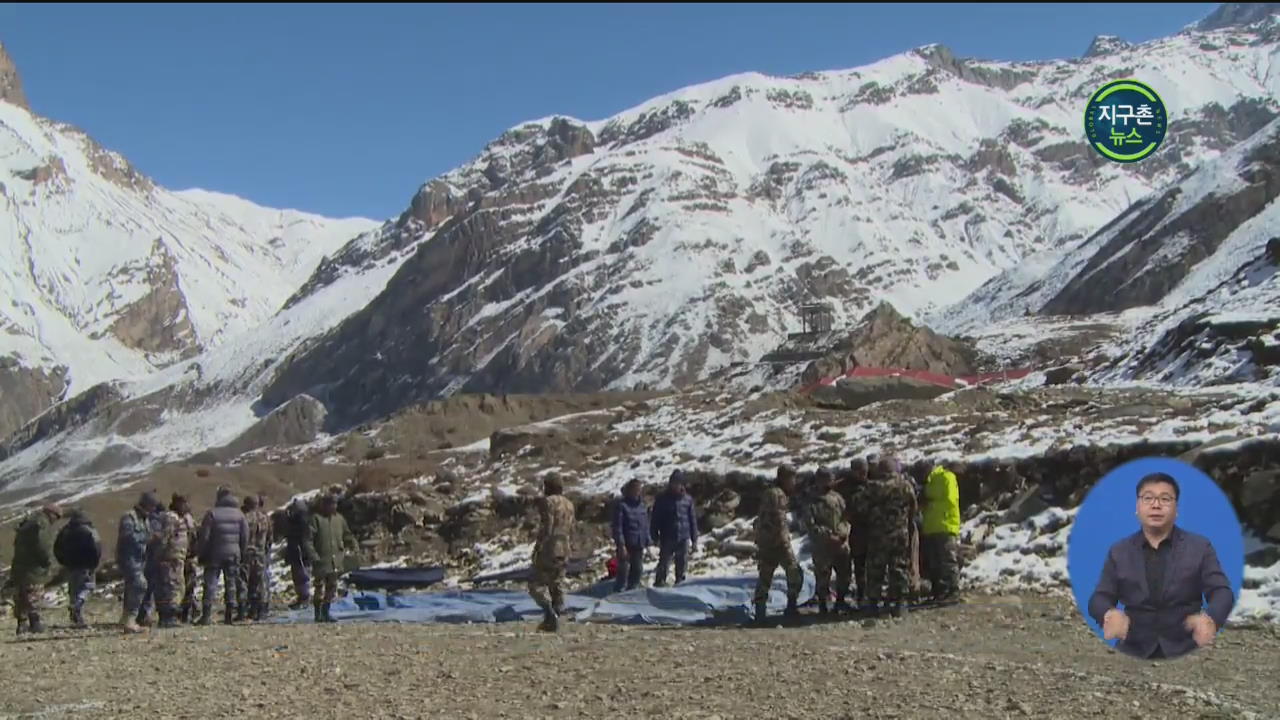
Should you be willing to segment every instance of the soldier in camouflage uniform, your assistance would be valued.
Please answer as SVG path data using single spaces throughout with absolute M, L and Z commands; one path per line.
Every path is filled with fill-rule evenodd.
M 775 571 L 780 565 L 785 570 L 787 582 L 787 605 L 784 613 L 788 618 L 798 615 L 797 599 L 803 583 L 803 575 L 791 545 L 789 528 L 786 516 L 789 500 L 795 493 L 796 472 L 791 466 L 784 465 L 777 468 L 777 481 L 775 485 L 764 490 L 754 527 L 757 548 L 758 578 L 754 595 L 755 619 L 763 623 L 767 617 L 767 602 Z
M 843 498 L 833 489 L 833 474 L 825 467 L 819 469 L 814 477 L 814 498 L 809 504 L 809 515 L 808 530 L 816 583 L 816 593 L 821 614 L 827 614 L 831 575 L 834 570 L 837 579 L 836 596 L 836 612 L 848 611 L 846 599 L 850 583 L 851 567 L 850 551 L 848 542 L 850 526 L 846 519 L 846 505 Z
M 17 633 L 42 633 L 45 629 L 40 615 L 41 597 L 45 584 L 50 578 L 54 561 L 54 545 L 56 537 L 52 526 L 63 515 L 59 506 L 50 504 L 29 515 L 17 528 L 11 574 L 15 589 L 13 612 L 17 622 Z
M 917 508 L 914 486 L 900 473 L 896 460 L 891 457 L 883 457 L 873 464 L 874 471 L 866 491 L 871 518 L 867 569 L 868 601 L 873 612 L 877 612 L 887 583 L 887 599 L 893 615 L 900 618 L 905 611 L 905 601 L 911 591 L 911 528 Z
M 125 632 L 134 633 L 143 631 L 136 618 L 144 608 L 144 598 L 147 593 L 147 581 L 145 569 L 148 543 L 151 533 L 149 519 L 158 503 L 153 493 L 145 492 L 132 510 L 119 520 L 116 548 L 116 563 L 122 575 L 124 587 L 123 608 L 121 623 Z
M 201 577 L 197 560 L 198 556 L 197 539 L 198 527 L 192 513 L 188 499 L 184 496 L 175 493 L 171 501 L 170 510 L 177 514 L 188 538 L 188 552 L 183 564 L 183 581 L 181 587 L 179 610 L 179 622 L 188 623 L 193 621 L 193 615 L 196 611 L 196 591 Z
M 849 470 L 842 483 L 842 496 L 846 499 L 847 515 L 849 522 L 849 543 L 852 567 L 852 577 L 856 602 L 860 606 L 865 603 L 867 592 L 866 569 L 870 516 L 866 493 L 868 478 L 868 468 L 867 461 L 859 456 L 851 460 Z
M 145 547 L 144 577 L 146 581 L 146 587 L 136 619 L 137 624 L 145 628 L 152 624 L 151 611 L 156 603 L 156 591 L 162 581 L 161 554 L 161 547 L 166 511 L 153 490 L 151 494 L 156 501 L 151 512 L 146 517 L 148 536 Z
M 192 542 L 190 530 L 180 514 L 171 509 L 162 513 L 160 538 L 158 544 L 157 568 L 155 573 L 154 594 L 160 628 L 171 628 L 176 626 L 179 613 L 177 605 L 185 588 L 185 569 Z
M 572 502 L 563 495 L 563 483 L 555 473 L 546 475 L 544 482 L 544 497 L 539 499 L 538 506 L 540 520 L 539 531 L 532 558 L 532 574 L 528 584 L 529 593 L 544 613 L 544 619 L 538 630 L 556 632 L 559 628 L 559 616 L 564 613 L 564 599 L 563 586 L 568 558 L 571 550 L 571 533 L 575 518 L 575 510 Z
M 274 542 L 274 523 L 272 519 L 272 514 L 268 509 L 268 500 L 266 494 L 258 493 L 258 508 L 267 515 L 269 533 L 267 538 L 262 581 L 263 586 L 262 595 L 262 600 L 257 619 L 264 620 L 269 616 L 273 588 L 272 579 L 272 546 Z
M 244 500 L 244 510 L 249 529 L 249 536 L 243 565 L 247 592 L 247 616 L 251 619 L 260 621 L 265 618 L 266 569 L 271 541 L 271 522 L 269 516 L 259 508 L 258 499 L 251 495 Z

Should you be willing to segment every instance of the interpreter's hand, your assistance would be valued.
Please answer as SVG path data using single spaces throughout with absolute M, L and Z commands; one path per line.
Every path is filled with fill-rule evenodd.
M 1184 627 L 1191 632 L 1194 640 L 1198 647 L 1204 647 L 1212 644 L 1217 631 L 1216 623 L 1206 614 L 1202 612 L 1188 616 L 1184 622 Z
M 1114 608 L 1107 611 L 1103 619 L 1104 638 L 1107 640 L 1118 639 L 1122 640 L 1126 638 L 1129 630 L 1129 619 L 1123 611 Z

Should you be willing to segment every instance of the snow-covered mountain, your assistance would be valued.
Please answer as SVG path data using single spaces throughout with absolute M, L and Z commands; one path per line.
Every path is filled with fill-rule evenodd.
M 462 391 L 539 392 L 687 384 L 735 362 L 756 360 L 796 327 L 793 311 L 802 300 L 830 301 L 841 326 L 885 300 L 909 315 L 943 318 L 943 329 L 987 333 L 986 344 L 1008 350 L 1025 322 L 1032 337 L 1064 319 L 1018 313 L 1059 312 L 1118 310 L 1184 296 L 1251 306 L 1268 296 L 1215 285 L 1253 262 L 1273 185 L 1250 168 L 1274 135 L 1280 75 L 1271 70 L 1280 48 L 1280 23 L 1246 14 L 1247 28 L 1223 22 L 1137 46 L 1101 37 L 1083 58 L 1039 63 L 967 61 L 934 44 L 865 67 L 786 78 L 747 74 L 681 90 L 598 122 L 556 117 L 520 125 L 489 144 L 473 162 L 421 186 L 403 215 L 349 241 L 278 298 L 284 309 L 225 342 L 136 381 L 98 387 L 78 402 L 65 403 L 0 446 L 0 479 L 36 485 L 128 475 L 157 462 L 232 443 L 265 415 L 304 394 L 320 399 L 329 430 L 372 421 L 411 404 Z M 1081 110 L 1097 86 L 1116 77 L 1137 77 L 1160 91 L 1171 117 L 1166 142 L 1153 157 L 1131 166 L 1105 162 L 1083 142 Z M 1079 271 L 1106 265 L 1111 301 L 1080 290 Z M 1199 238 L 1206 212 L 1195 198 L 1236 196 L 1216 216 L 1210 242 Z M 1112 347 L 1112 373 L 1139 361 L 1130 350 Z M 1274 276 L 1260 269 L 1245 280 L 1265 289 Z M 1155 206 L 1169 222 L 1133 223 Z M 297 412 L 315 423 L 321 414 L 306 400 Z M 1180 274 L 1149 283 L 1165 265 L 1178 265 Z M 1166 244 L 1168 227 L 1183 233 Z
M 334 220 L 296 211 L 266 209 L 232 196 L 196 190 L 172 192 L 158 186 L 116 153 L 106 150 L 76 128 L 34 114 L 27 106 L 14 65 L 0 47 L 0 298 L 0 439 L 51 405 L 108 380 L 142 377 L 181 358 L 188 358 L 267 321 L 314 270 L 323 257 L 377 223 L 362 219 Z
M 1075 317 L 1093 325 L 1103 320 L 1118 330 L 1095 379 L 1105 381 L 1144 379 L 1177 386 L 1266 381 L 1280 385 L 1280 337 L 1280 250 L 1280 174 L 1280 118 L 1215 159 L 1205 163 L 1180 181 L 1141 200 L 1086 240 L 1042 257 L 1059 259 L 1046 269 L 1015 268 L 996 277 L 963 301 L 934 317 L 934 326 L 959 334 L 972 332 L 1003 344 L 1006 351 L 1019 352 L 1004 340 L 1020 328 L 1035 336 L 1034 327 L 1056 316 Z
M 1253 134 L 1277 116 L 1280 74 L 1272 72 L 1280 29 L 1270 18 L 1246 28 L 1194 31 L 1136 46 L 1096 42 L 1089 58 L 1038 63 L 961 61 L 941 46 L 924 47 L 862 68 L 784 78 L 747 74 L 681 90 L 602 121 L 587 122 L 561 117 L 522 125 L 490 144 L 475 161 L 424 186 L 399 223 L 412 236 L 433 233 L 372 303 L 285 367 L 263 398 L 270 407 L 307 391 L 322 398 L 339 421 L 362 422 L 413 402 L 459 391 L 522 392 L 688 384 L 734 361 L 753 361 L 796 327 L 793 310 L 803 300 L 831 300 L 839 326 L 884 300 L 915 316 L 947 307 L 1011 267 L 1031 277 L 1051 266 L 1050 251 L 1074 247 L 1140 200 Z M 1157 87 L 1170 111 L 1169 136 L 1155 157 L 1132 165 L 1107 164 L 1082 141 L 1081 110 L 1094 89 L 1109 79 L 1134 76 Z

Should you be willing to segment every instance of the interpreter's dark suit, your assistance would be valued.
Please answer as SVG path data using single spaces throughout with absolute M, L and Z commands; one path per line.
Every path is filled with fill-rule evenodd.
M 1089 602 L 1088 613 L 1102 628 L 1104 614 L 1119 603 L 1130 621 L 1128 636 L 1116 645 L 1118 650 L 1142 658 L 1151 657 L 1159 652 L 1171 659 L 1197 648 L 1191 633 L 1184 626 L 1187 616 L 1202 612 L 1202 598 L 1208 605 L 1206 612 L 1221 630 L 1232 609 L 1235 599 L 1228 579 L 1222 570 L 1216 552 L 1207 537 L 1175 527 L 1166 542 L 1171 544 L 1169 552 L 1163 555 L 1163 581 L 1158 596 L 1153 597 L 1148 584 L 1147 541 L 1141 531 L 1116 542 L 1110 549 L 1098 584 Z

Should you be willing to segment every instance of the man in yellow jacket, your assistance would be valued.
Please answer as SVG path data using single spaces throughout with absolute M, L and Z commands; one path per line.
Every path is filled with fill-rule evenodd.
M 959 493 L 955 474 L 939 464 L 929 472 L 924 491 L 925 504 L 922 527 L 923 543 L 934 599 L 948 602 L 957 598 L 959 589 L 959 577 L 957 563 L 957 545 L 960 526 Z

